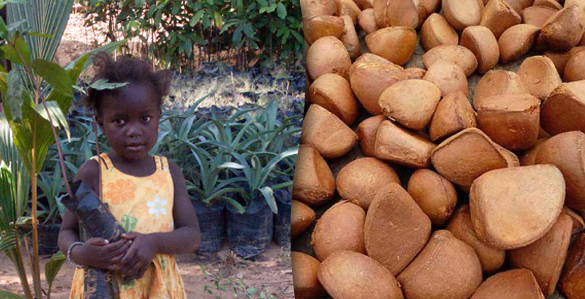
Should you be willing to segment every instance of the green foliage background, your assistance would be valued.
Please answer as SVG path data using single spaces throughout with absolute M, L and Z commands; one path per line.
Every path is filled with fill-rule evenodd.
M 293 64 L 303 58 L 304 40 L 301 34 L 302 23 L 299 0 L 118 0 L 78 0 L 86 8 L 87 26 L 102 21 L 108 24 L 107 35 L 111 42 L 116 40 L 116 33 L 122 33 L 125 38 L 139 37 L 143 43 L 144 49 L 151 57 L 157 59 L 163 66 L 181 70 L 187 68 L 193 60 L 196 46 L 199 50 L 200 55 L 212 55 L 227 49 L 235 49 L 240 65 L 245 65 L 255 57 L 260 57 L 259 63 L 271 63 L 275 61 L 286 64 Z

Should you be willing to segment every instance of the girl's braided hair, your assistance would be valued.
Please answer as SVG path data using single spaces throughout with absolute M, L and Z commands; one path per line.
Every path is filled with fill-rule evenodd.
M 116 61 L 105 52 L 99 52 L 93 58 L 93 63 L 97 71 L 93 79 L 92 83 L 100 79 L 106 79 L 108 83 L 122 83 L 126 82 L 130 84 L 146 84 L 151 86 L 158 96 L 159 102 L 159 106 L 162 106 L 163 100 L 163 96 L 168 95 L 170 87 L 171 77 L 171 70 L 163 70 L 155 71 L 152 66 L 150 61 L 136 58 L 126 57 L 122 57 Z M 84 106 L 100 115 L 100 103 L 104 96 L 111 96 L 115 97 L 120 89 L 106 89 L 100 90 L 89 88 L 87 96 L 84 100 Z

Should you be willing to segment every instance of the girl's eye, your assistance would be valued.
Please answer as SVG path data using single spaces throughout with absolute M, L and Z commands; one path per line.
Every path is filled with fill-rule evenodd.
M 116 125 L 122 125 L 126 122 L 122 119 L 115 119 L 114 122 Z
M 142 122 L 146 122 L 145 123 L 150 121 L 151 119 L 151 117 L 149 116 L 145 116 L 141 118 Z

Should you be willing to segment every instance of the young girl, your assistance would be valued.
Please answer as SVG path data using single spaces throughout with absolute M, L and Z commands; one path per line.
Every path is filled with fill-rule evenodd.
M 189 199 L 184 178 L 179 168 L 174 162 L 163 157 L 148 155 L 157 141 L 161 113 L 162 97 L 167 94 L 170 84 L 170 75 L 168 71 L 154 71 L 148 62 L 136 59 L 124 58 L 114 62 L 106 53 L 100 53 L 93 59 L 98 72 L 93 80 L 106 79 L 111 83 L 129 83 L 121 88 L 110 90 L 89 90 L 86 105 L 93 111 L 97 121 L 113 152 L 93 158 L 82 165 L 74 180 L 82 180 L 98 195 L 101 187 L 102 200 L 126 231 L 121 240 L 113 243 L 101 238 L 91 238 L 84 243 L 80 242 L 78 220 L 71 212 L 66 211 L 59 236 L 59 247 L 78 268 L 74 275 L 70 298 L 83 298 L 84 286 L 83 265 L 120 272 L 126 283 L 119 282 L 120 298 L 185 298 L 184 287 L 173 255 L 191 253 L 200 245 L 200 232 L 196 215 Z

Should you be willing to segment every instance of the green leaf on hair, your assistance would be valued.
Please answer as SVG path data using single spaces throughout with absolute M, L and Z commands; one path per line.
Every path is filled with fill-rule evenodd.
M 107 79 L 100 79 L 90 85 L 89 88 L 97 90 L 116 89 L 124 86 L 128 84 L 128 82 L 120 83 L 109 83 Z

